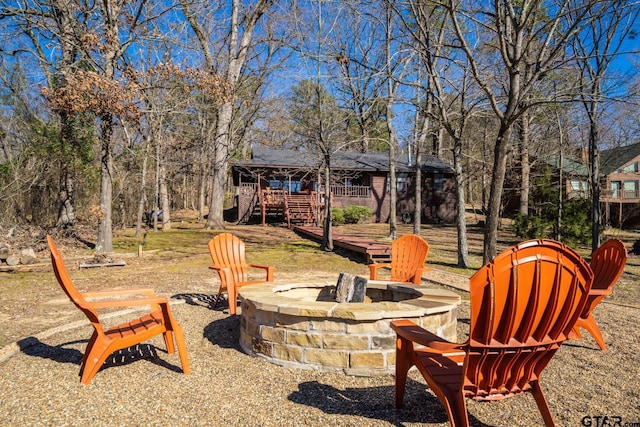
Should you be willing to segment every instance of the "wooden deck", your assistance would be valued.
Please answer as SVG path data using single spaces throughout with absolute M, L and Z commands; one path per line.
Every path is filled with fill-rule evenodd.
M 391 255 L 391 245 L 355 237 L 348 236 L 334 232 L 332 234 L 334 246 L 342 248 L 352 252 L 363 254 L 367 263 L 389 262 Z M 323 233 L 321 227 L 311 226 L 295 226 L 292 230 L 306 237 L 313 239 L 321 242 Z

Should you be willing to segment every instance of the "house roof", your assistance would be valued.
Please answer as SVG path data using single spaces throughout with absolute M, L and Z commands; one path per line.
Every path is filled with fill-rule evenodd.
M 565 173 L 576 176 L 589 176 L 589 170 L 588 166 L 582 163 L 569 158 L 563 156 L 562 161 L 562 169 L 563 173 Z M 557 170 L 560 162 L 560 155 L 551 155 L 547 160 L 546 158 L 546 163 Z
M 289 168 L 301 169 L 306 168 L 317 168 L 321 163 L 322 157 L 320 153 L 306 150 L 287 150 L 262 147 L 253 147 L 251 159 L 236 161 L 235 166 L 242 167 Z M 333 169 L 368 171 L 389 171 L 389 154 L 384 152 L 366 153 L 339 151 L 332 156 L 331 165 Z M 453 173 L 452 166 L 435 157 L 429 156 L 421 156 L 422 171 Z M 396 172 L 410 172 L 415 170 L 415 165 L 410 165 L 406 154 L 401 154 L 396 161 Z
M 636 157 L 640 155 L 640 143 L 636 143 L 629 145 L 601 151 L 600 156 L 600 172 L 605 175 L 607 175 L 611 173 L 625 165 Z

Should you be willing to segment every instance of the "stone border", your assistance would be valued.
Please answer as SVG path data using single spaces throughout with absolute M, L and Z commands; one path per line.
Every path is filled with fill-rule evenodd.
M 395 334 L 390 327 L 390 322 L 395 319 L 408 319 L 450 341 L 456 341 L 456 322 L 455 309 L 460 302 L 460 296 L 451 291 L 397 283 L 370 281 L 367 287 L 368 293 L 374 301 L 376 292 L 392 294 L 391 300 L 367 303 L 339 303 L 331 301 L 313 301 L 320 288 L 327 288 L 333 284 L 310 284 L 306 283 L 250 285 L 238 289 L 242 302 L 240 347 L 248 354 L 265 358 L 272 363 L 285 367 L 326 371 L 340 371 L 350 375 L 369 376 L 392 374 L 395 368 Z M 310 288 L 312 299 L 303 291 Z

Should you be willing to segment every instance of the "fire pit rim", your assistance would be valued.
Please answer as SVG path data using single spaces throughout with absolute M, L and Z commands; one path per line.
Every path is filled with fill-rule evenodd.
M 398 292 L 406 293 L 414 297 L 401 301 L 384 301 L 364 303 L 325 301 L 304 301 L 300 298 L 293 298 L 286 295 L 289 290 L 304 288 L 327 288 L 335 285 L 328 282 L 321 283 L 317 282 L 271 283 L 250 285 L 241 287 L 238 293 L 241 300 L 248 300 L 260 310 L 296 316 L 321 317 L 341 319 L 362 320 L 374 320 L 404 317 L 418 317 L 453 309 L 462 302 L 460 296 L 452 291 L 408 284 L 397 282 L 375 281 L 369 281 L 367 286 L 376 289 L 386 289 Z

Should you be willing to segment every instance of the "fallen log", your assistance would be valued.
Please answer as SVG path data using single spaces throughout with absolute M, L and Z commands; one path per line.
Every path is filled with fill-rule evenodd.
M 79 265 L 79 268 L 90 268 L 105 267 L 120 266 L 124 266 L 127 264 L 123 261 L 114 261 L 116 262 L 101 263 L 87 264 L 83 263 Z

